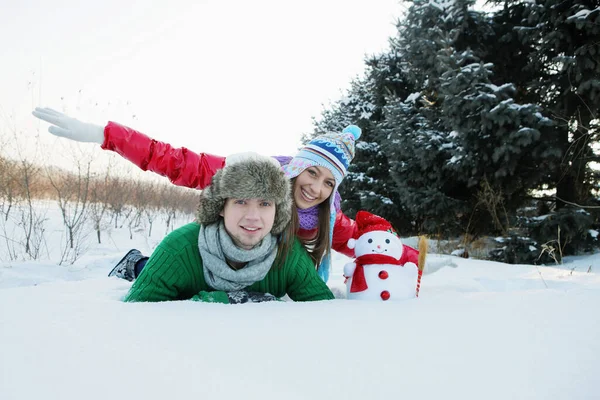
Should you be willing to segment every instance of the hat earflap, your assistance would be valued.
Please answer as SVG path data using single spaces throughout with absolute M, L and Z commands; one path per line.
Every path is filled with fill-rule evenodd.
M 216 172 L 212 179 L 211 185 L 203 189 L 201 193 L 197 213 L 197 221 L 204 226 L 212 224 L 218 221 L 225 204 L 225 199 L 218 195 L 221 178 L 222 173 L 222 169 Z

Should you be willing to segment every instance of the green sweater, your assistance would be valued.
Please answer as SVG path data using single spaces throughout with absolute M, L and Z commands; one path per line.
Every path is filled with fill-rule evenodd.
M 152 254 L 140 275 L 134 282 L 124 301 L 129 302 L 150 302 L 195 299 L 209 299 L 214 302 L 229 303 L 226 292 L 216 291 L 205 282 L 202 261 L 199 251 L 198 244 L 200 225 L 195 222 L 186 225 L 170 233 L 158 246 Z M 317 274 L 316 270 L 306 250 L 296 238 L 288 257 L 281 266 L 274 265 L 263 279 L 246 288 L 249 292 L 269 293 L 279 298 L 287 294 L 293 301 L 312 301 L 334 299 L 333 294 Z M 207 292 L 211 292 L 207 297 Z

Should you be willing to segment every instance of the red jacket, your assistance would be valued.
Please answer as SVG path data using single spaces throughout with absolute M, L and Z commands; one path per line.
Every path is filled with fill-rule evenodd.
M 101 147 L 107 150 L 112 150 L 145 171 L 149 170 L 167 178 L 176 185 L 200 190 L 209 185 L 214 174 L 225 165 L 225 157 L 202 153 L 197 154 L 184 147 L 175 148 L 168 144 L 152 139 L 140 132 L 114 122 L 109 122 L 104 129 L 104 141 Z M 354 250 L 347 247 L 348 240 L 353 237 L 357 229 L 356 222 L 344 215 L 340 210 L 337 214 L 333 232 L 332 245 L 333 249 L 349 257 L 354 257 Z M 300 229 L 297 235 L 301 238 L 311 238 L 316 235 L 317 229 L 309 230 Z

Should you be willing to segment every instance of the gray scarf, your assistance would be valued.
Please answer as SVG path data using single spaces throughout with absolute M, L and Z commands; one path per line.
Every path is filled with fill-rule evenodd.
M 277 252 L 277 239 L 269 233 L 255 248 L 248 250 L 242 249 L 236 246 L 227 232 L 222 221 L 206 226 L 201 226 L 198 240 L 199 252 L 203 262 L 204 277 L 208 285 L 217 290 L 229 291 L 240 290 L 264 278 L 270 269 L 275 259 Z M 234 271 L 225 261 L 249 263 L 244 267 Z

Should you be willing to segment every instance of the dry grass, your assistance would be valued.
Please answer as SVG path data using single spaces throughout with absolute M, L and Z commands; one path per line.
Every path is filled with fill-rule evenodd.
M 443 239 L 438 238 L 432 240 L 435 253 L 442 254 L 451 254 L 458 250 L 463 250 L 466 255 L 465 258 L 486 259 L 488 258 L 489 251 L 497 247 L 497 244 L 493 237 L 480 237 L 473 240 L 468 234 L 460 237 Z

